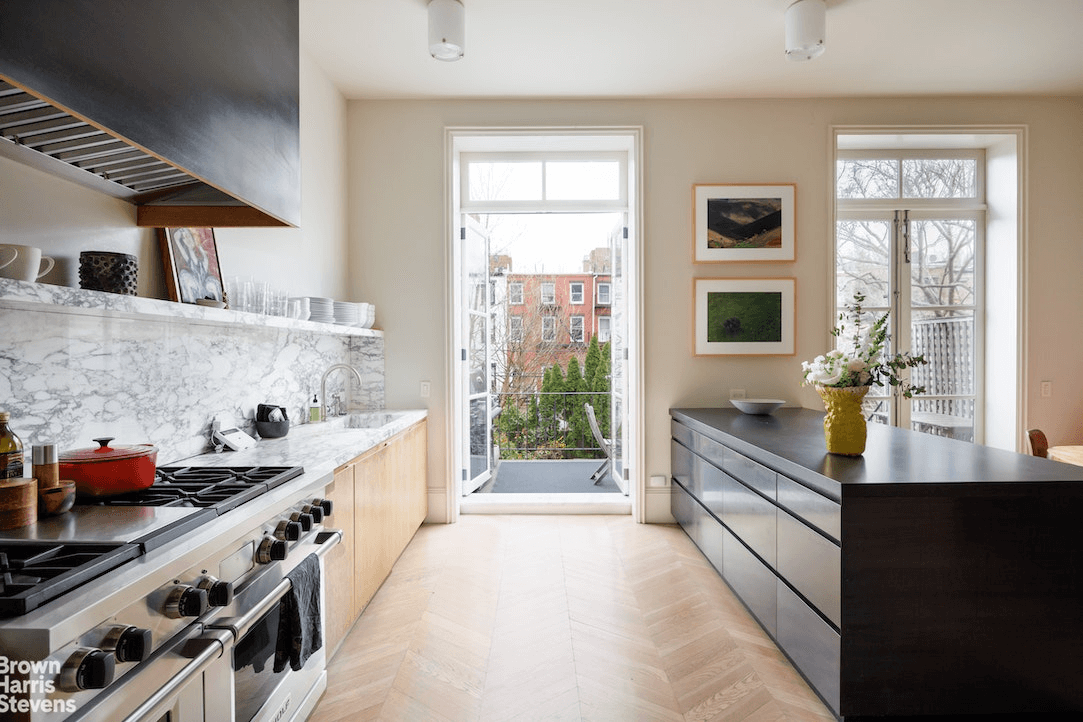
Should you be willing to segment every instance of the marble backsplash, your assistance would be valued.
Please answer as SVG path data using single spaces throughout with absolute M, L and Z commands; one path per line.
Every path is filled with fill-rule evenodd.
M 328 395 L 342 393 L 350 409 L 375 409 L 384 407 L 384 341 L 380 332 L 351 333 L 338 327 L 242 313 L 37 284 L 0 281 L 0 409 L 11 412 L 11 425 L 29 452 L 31 444 L 56 443 L 61 450 L 90 446 L 94 437 L 113 436 L 118 444 L 152 443 L 158 446 L 159 465 L 209 450 L 211 420 L 222 413 L 232 416 L 244 430 L 253 435 L 255 405 L 266 402 L 286 407 L 292 424 L 300 423 L 307 417 L 307 403 L 318 390 L 321 376 L 332 364 L 347 363 L 361 372 L 361 388 L 347 371 L 336 371 L 328 377 Z

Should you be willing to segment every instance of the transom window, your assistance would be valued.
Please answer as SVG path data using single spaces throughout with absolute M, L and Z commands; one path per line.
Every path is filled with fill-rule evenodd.
M 889 313 L 892 353 L 904 351 L 925 355 L 930 364 L 912 369 L 911 382 L 927 387 L 926 393 L 909 400 L 894 394 L 890 388 L 874 388 L 865 399 L 865 411 L 869 420 L 967 440 L 981 440 L 983 287 L 985 209 L 983 152 L 979 150 L 877 150 L 838 150 L 836 189 L 836 305 L 838 312 L 859 293 L 865 297 L 863 305 L 870 314 Z
M 570 303 L 574 305 L 581 305 L 584 301 L 584 284 L 580 282 L 572 282 L 569 287 Z
M 460 155 L 463 197 L 461 203 L 464 210 L 473 210 L 474 205 L 483 203 L 487 209 L 515 210 L 528 205 L 531 209 L 560 210 L 573 210 L 588 202 L 594 210 L 610 206 L 615 209 L 627 207 L 627 153 L 598 151 L 594 152 L 552 152 L 464 153 Z

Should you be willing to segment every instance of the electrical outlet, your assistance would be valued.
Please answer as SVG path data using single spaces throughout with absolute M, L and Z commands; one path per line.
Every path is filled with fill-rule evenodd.
M 1040 396 L 1044 398 L 1050 398 L 1052 395 L 1052 381 L 1042 381 L 1040 385 Z
M 729 391 L 729 399 L 742 399 L 746 398 L 746 393 L 745 389 L 734 389 L 732 387 Z
M 431 393 L 431 381 L 420 381 L 420 394 L 421 398 L 429 398 Z

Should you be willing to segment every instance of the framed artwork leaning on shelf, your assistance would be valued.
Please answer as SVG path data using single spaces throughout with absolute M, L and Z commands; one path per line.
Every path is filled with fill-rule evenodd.
M 169 300 L 192 304 L 201 299 L 224 301 L 223 282 L 214 235 L 213 228 L 159 228 L 158 232 Z

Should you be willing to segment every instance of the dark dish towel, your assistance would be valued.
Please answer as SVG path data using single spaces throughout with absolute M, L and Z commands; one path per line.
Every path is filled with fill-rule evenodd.
M 285 576 L 291 583 L 291 588 L 282 599 L 274 668 L 275 673 L 282 671 L 288 662 L 291 669 L 296 671 L 301 669 L 310 655 L 322 648 L 320 596 L 320 575 L 319 560 L 315 554 L 310 554 Z

